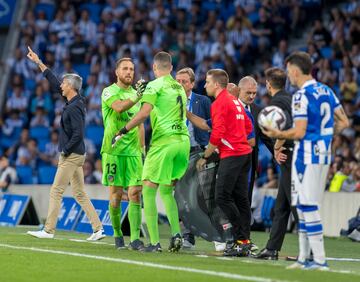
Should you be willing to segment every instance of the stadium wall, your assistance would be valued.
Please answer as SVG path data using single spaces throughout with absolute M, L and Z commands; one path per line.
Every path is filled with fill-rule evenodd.
M 324 234 L 327 236 L 336 237 L 340 236 L 340 232 L 341 228 L 348 229 L 348 220 L 355 216 L 359 208 L 360 198 L 360 193 L 347 193 L 343 192 L 335 193 L 326 192 L 324 196 L 321 212 L 324 228 Z M 50 186 L 46 185 L 14 185 L 9 188 L 9 193 L 24 195 L 30 195 L 32 199 L 39 217 L 42 219 L 46 218 L 49 200 L 49 194 Z M 108 193 L 107 189 L 100 185 L 86 185 L 86 191 L 91 199 L 95 199 L 108 200 Z M 159 213 L 165 214 L 165 210 L 158 194 L 157 203 Z M 266 195 L 276 197 L 277 191 L 276 189 L 267 189 L 263 191 Z M 72 196 L 72 190 L 70 187 L 65 191 L 64 196 Z

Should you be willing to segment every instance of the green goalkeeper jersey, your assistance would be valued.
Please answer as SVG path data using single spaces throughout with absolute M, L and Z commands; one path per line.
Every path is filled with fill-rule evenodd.
M 112 109 L 111 104 L 117 100 L 125 100 L 136 95 L 136 91 L 131 86 L 127 89 L 120 88 L 116 83 L 114 83 L 103 90 L 101 98 L 102 100 L 102 110 L 104 129 L 104 135 L 102 144 L 101 153 L 105 153 L 120 156 L 141 156 L 141 147 L 138 126 L 132 129 L 117 142 L 113 149 L 111 145 L 112 139 L 118 131 L 126 125 L 135 115 L 140 109 L 140 103 L 138 103 L 125 112 L 119 113 Z
M 186 106 L 187 98 L 183 88 L 171 75 L 167 75 L 158 78 L 148 83 L 143 95 L 141 102 L 150 104 L 154 107 L 150 115 L 152 130 L 152 145 L 164 145 L 173 143 L 179 141 L 184 140 L 184 136 L 189 136 L 188 130 L 186 124 Z

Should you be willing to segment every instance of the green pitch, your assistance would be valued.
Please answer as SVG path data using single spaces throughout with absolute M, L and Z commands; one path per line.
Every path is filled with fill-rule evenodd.
M 215 253 L 213 244 L 198 238 L 195 250 L 176 253 L 167 253 L 168 240 L 166 235 L 169 229 L 165 226 L 161 226 L 161 242 L 164 252 L 159 254 L 145 253 L 125 250 L 119 251 L 114 249 L 113 238 L 107 238 L 99 242 L 91 243 L 84 241 L 88 235 L 69 232 L 56 232 L 56 239 L 41 239 L 33 238 L 25 234 L 29 227 L 22 227 L 14 228 L 0 227 L 0 282 L 15 281 L 105 281 L 142 281 L 204 281 L 208 282 L 229 281 L 319 281 L 360 281 L 360 245 L 343 238 L 338 239 L 326 238 L 325 243 L 328 258 L 352 258 L 358 260 L 353 262 L 329 260 L 331 271 L 327 272 L 295 270 L 286 270 L 285 267 L 291 263 L 283 259 L 276 261 L 259 261 L 249 258 L 235 258 L 225 259 Z M 293 234 L 287 234 L 281 256 L 297 255 L 297 236 Z M 251 237 L 259 247 L 263 247 L 268 237 L 268 233 L 253 232 Z

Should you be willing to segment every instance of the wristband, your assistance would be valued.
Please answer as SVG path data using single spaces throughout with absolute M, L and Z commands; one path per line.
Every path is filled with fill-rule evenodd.
M 118 133 L 118 135 L 124 135 L 128 133 L 130 131 L 126 129 L 126 126 L 125 126 L 121 129 L 120 130 Z

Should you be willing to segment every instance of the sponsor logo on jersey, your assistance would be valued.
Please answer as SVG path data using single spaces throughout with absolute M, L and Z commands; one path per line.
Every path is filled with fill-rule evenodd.
M 182 126 L 179 124 L 176 123 L 172 125 L 171 128 L 173 130 L 182 130 Z

